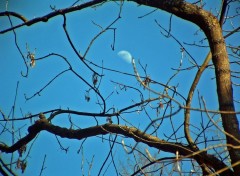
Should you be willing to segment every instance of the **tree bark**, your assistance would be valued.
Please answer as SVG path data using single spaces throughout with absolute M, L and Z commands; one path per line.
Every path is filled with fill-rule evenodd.
M 47 131 L 52 134 L 59 136 L 63 138 L 74 139 L 82 140 L 82 139 L 99 135 L 104 135 L 113 133 L 117 134 L 121 134 L 127 137 L 131 138 L 137 142 L 141 142 L 146 144 L 151 147 L 153 147 L 162 151 L 169 152 L 175 154 L 177 150 L 182 156 L 195 159 L 199 163 L 204 164 L 208 167 L 217 170 L 227 167 L 224 163 L 212 155 L 207 154 L 205 151 L 201 151 L 195 152 L 188 146 L 181 143 L 171 142 L 159 139 L 160 138 L 145 133 L 134 127 L 131 127 L 108 123 L 100 126 L 96 126 L 83 129 L 76 129 L 78 130 L 69 129 L 53 125 L 47 119 L 43 118 L 44 119 L 37 120 L 33 125 L 28 128 L 28 134 L 24 137 L 19 140 L 11 146 L 3 145 L 5 144 L 0 144 L 0 151 L 7 153 L 12 153 L 27 144 L 31 141 L 42 131 Z M 232 171 L 228 170 L 228 171 L 224 172 L 223 176 L 232 175 Z
M 187 3 L 182 0 L 132 0 L 139 4 L 154 7 L 166 11 L 191 22 L 194 23 L 202 29 L 207 37 L 210 47 L 212 54 L 212 59 L 215 69 L 217 92 L 219 104 L 219 111 L 226 111 L 235 112 L 233 97 L 233 92 L 231 80 L 230 67 L 228 56 L 224 39 L 220 25 L 217 18 L 210 13 L 195 5 Z M 227 144 L 230 144 L 228 148 L 231 160 L 231 164 L 237 163 L 240 159 L 240 150 L 235 148 L 240 145 L 239 142 L 240 138 L 239 125 L 236 114 L 232 113 L 230 114 L 221 114 L 224 131 L 231 135 L 226 135 Z M 240 165 L 238 165 L 233 168 L 235 173 L 240 173 Z M 234 136 L 235 138 L 231 137 Z

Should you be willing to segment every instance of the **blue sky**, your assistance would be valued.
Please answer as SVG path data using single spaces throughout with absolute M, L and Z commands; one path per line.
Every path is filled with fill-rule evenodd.
M 88 87 L 71 73 L 67 72 L 57 79 L 39 95 L 28 101 L 25 101 L 24 94 L 29 97 L 38 91 L 60 72 L 68 68 L 67 64 L 58 57 L 51 57 L 36 62 L 36 66 L 29 69 L 29 74 L 27 79 L 21 76 L 21 72 L 26 73 L 25 65 L 14 43 L 14 36 L 12 31 L 0 36 L 0 79 L 2 83 L 0 90 L 0 108 L 8 116 L 13 104 L 17 82 L 19 80 L 19 87 L 14 118 L 18 118 L 25 114 L 30 113 L 35 114 L 56 108 L 71 109 L 81 111 L 100 112 L 101 108 L 96 103 L 96 97 L 92 90 L 90 94 L 91 100 L 87 103 L 84 96 Z M 143 18 L 139 18 L 154 9 L 127 2 L 123 6 L 121 17 L 112 27 L 117 28 L 115 39 L 115 50 L 110 49 L 113 41 L 113 31 L 109 30 L 97 39 L 87 55 L 86 59 L 104 67 L 128 73 L 134 74 L 132 65 L 121 59 L 117 54 L 121 50 L 128 50 L 136 60 L 140 60 L 143 65 L 147 64 L 147 73 L 153 79 L 165 84 L 171 75 L 175 73 L 171 68 L 178 68 L 181 58 L 180 46 L 171 38 L 166 38 L 160 33 L 160 29 L 155 22 L 156 20 L 167 29 L 169 25 L 170 14 L 159 10 Z M 99 138 L 88 138 L 84 145 L 83 153 L 76 154 L 82 141 L 61 139 L 61 144 L 66 147 L 70 146 L 68 154 L 61 150 L 54 135 L 50 135 L 45 132 L 41 132 L 33 147 L 28 159 L 28 166 L 24 175 L 39 174 L 45 153 L 47 155 L 46 168 L 42 175 L 76 175 L 83 174 L 81 168 L 82 157 L 84 160 L 84 174 L 87 175 L 88 165 L 94 155 L 93 167 L 91 174 L 96 175 L 109 150 L 108 141 L 103 141 Z M 19 45 L 24 55 L 27 56 L 26 42 L 31 52 L 35 51 L 35 57 L 38 58 L 54 52 L 67 57 L 76 71 L 91 83 L 92 72 L 83 65 L 71 48 L 64 33 L 62 26 L 63 16 L 58 16 L 45 23 L 39 23 L 29 27 L 25 26 L 16 30 Z M 100 30 L 94 23 L 106 28 L 118 16 L 119 8 L 117 4 L 112 2 L 96 8 L 90 8 L 67 15 L 67 25 L 68 31 L 77 49 L 83 54 L 86 50 L 91 40 Z M 104 76 L 99 90 L 105 98 L 115 92 L 107 101 L 107 109 L 114 107 L 120 109 L 140 100 L 138 94 L 133 90 L 122 91 L 110 80 L 136 87 L 139 84 L 134 77 L 104 70 Z M 50 5 L 60 8 L 69 7 L 71 3 L 64 1 L 9 1 L 7 10 L 17 12 L 23 15 L 28 19 L 39 17 L 51 12 Z M 172 33 L 178 40 L 188 43 L 198 42 L 205 37 L 202 33 L 194 34 L 199 28 L 174 16 L 172 22 Z M 216 90 L 213 70 L 205 72 L 198 86 L 200 93 L 206 100 L 207 106 L 211 109 L 217 109 Z M 197 69 L 193 69 L 179 74 L 169 85 L 178 85 L 178 91 L 186 96 Z M 201 48 L 184 45 L 188 51 L 198 63 L 202 63 L 208 52 L 209 48 Z M 145 116 L 136 114 L 124 115 L 130 122 L 144 130 L 148 123 Z M 74 122 L 82 128 L 96 125 L 94 118 L 72 116 Z M 70 126 L 66 114 L 55 118 L 52 123 L 67 127 Z M 30 121 L 22 121 L 14 128 L 19 128 L 24 125 L 21 131 L 22 137 L 26 134 Z M 118 145 L 114 150 L 118 163 L 124 153 L 122 146 Z M 10 23 L 7 18 L 0 18 L 0 30 L 8 28 Z M 189 56 L 184 55 L 182 68 L 189 67 Z M 183 111 L 174 118 L 179 118 L 176 122 L 176 127 L 182 123 Z M 162 132 L 160 136 L 169 128 L 169 122 L 161 124 Z M 205 9 L 217 8 L 220 4 L 213 4 L 212 0 Z M 5 11 L 5 0 L 0 3 L 0 11 Z M 11 145 L 11 140 L 7 140 L 5 135 L 1 135 L 0 140 L 8 141 Z M 105 174 L 108 175 L 114 171 L 112 165 Z M 21 23 L 19 19 L 12 19 L 14 25 Z M 101 118 L 98 122 L 106 124 L 106 118 Z M 138 70 L 140 74 L 145 75 L 138 63 Z M 237 43 L 237 38 L 230 38 L 230 42 Z M 194 98 L 193 104 L 198 107 L 198 100 Z M 100 74 L 102 70 L 91 65 Z M 176 97 L 182 104 L 184 99 Z M 197 119 L 193 117 L 192 121 L 198 123 Z M 162 87 L 153 86 L 161 91 Z M 116 94 L 116 90 L 121 93 Z M 153 117 L 155 112 L 151 112 Z M 206 41 L 202 44 L 207 45 Z

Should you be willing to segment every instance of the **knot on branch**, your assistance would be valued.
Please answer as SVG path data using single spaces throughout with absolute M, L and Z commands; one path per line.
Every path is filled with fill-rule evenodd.
M 39 131 L 44 130 L 49 123 L 47 119 L 43 118 L 44 119 L 37 120 L 34 125 L 33 125 L 28 128 L 28 132 L 31 134 L 35 134 L 41 132 Z

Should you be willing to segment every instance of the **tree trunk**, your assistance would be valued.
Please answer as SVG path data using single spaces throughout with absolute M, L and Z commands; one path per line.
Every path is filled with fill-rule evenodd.
M 217 88 L 217 92 L 219 104 L 219 111 L 229 111 L 234 112 L 235 110 L 233 100 L 233 93 L 231 80 L 230 67 L 228 56 L 224 39 L 222 33 L 221 27 L 219 23 L 217 18 L 210 13 L 195 5 L 185 2 L 181 0 L 153 0 L 149 1 L 143 0 L 133 0 L 133 1 L 143 5 L 154 7 L 168 12 L 173 14 L 179 17 L 194 23 L 200 27 L 204 32 L 208 39 L 212 54 L 212 60 L 215 67 L 216 82 Z M 222 118 L 222 122 L 226 137 L 228 146 L 228 150 L 230 155 L 232 165 L 240 161 L 240 149 L 233 148 L 240 145 L 238 141 L 240 140 L 239 126 L 236 114 L 232 113 L 227 114 L 222 112 L 221 116 Z M 235 173 L 240 173 L 240 165 L 238 165 L 233 168 Z

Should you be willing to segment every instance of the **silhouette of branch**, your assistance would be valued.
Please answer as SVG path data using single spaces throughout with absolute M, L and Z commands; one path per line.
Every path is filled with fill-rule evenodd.
M 20 19 L 21 20 L 25 23 L 28 21 L 24 16 L 15 12 L 7 11 L 3 12 L 0 12 L 0 16 L 13 16 Z
M 216 158 L 212 155 L 210 155 L 205 152 L 207 149 L 200 151 L 194 153 L 189 146 L 184 145 L 181 143 L 174 143 L 165 141 L 153 136 L 147 134 L 134 127 L 131 127 L 113 124 L 108 123 L 103 125 L 91 127 L 83 129 L 78 129 L 76 130 L 64 128 L 52 124 L 47 121 L 47 119 L 43 119 L 37 120 L 33 125 L 28 128 L 28 134 L 24 137 L 11 146 L 10 147 L 4 144 L 0 144 L 0 151 L 7 153 L 11 153 L 17 150 L 22 146 L 27 144 L 35 138 L 37 134 L 43 131 L 47 131 L 52 134 L 56 135 L 62 138 L 74 139 L 81 140 L 86 138 L 95 136 L 100 135 L 104 135 L 113 133 L 120 134 L 133 139 L 137 142 L 143 142 L 149 146 L 164 151 L 172 153 L 179 151 L 179 154 L 188 157 L 193 158 L 200 163 L 204 162 L 210 165 L 216 169 L 216 170 L 224 168 L 225 164 L 221 162 Z M 228 172 L 232 172 L 229 169 Z M 235 146 L 230 146 L 233 147 Z
M 70 7 L 68 8 L 56 10 L 55 11 L 48 14 L 44 16 L 35 18 L 31 20 L 26 21 L 23 23 L 4 30 L 0 31 L 0 34 L 4 34 L 5 33 L 21 27 L 24 26 L 30 26 L 37 23 L 42 22 L 49 22 L 47 21 L 57 16 L 69 13 L 76 11 L 81 10 L 85 8 L 99 4 L 105 1 L 103 0 L 92 0 L 94 1 L 86 2 L 86 3 L 75 6 Z M 4 13 L 3 11 L 2 16 L 9 16 L 10 14 L 5 12 Z M 18 18 L 21 18 L 21 16 L 23 15 L 17 14 L 19 15 L 15 14 Z M 23 19 L 27 20 L 26 19 L 26 18 L 22 18 Z M 12 12 L 11 14 L 12 15 Z

